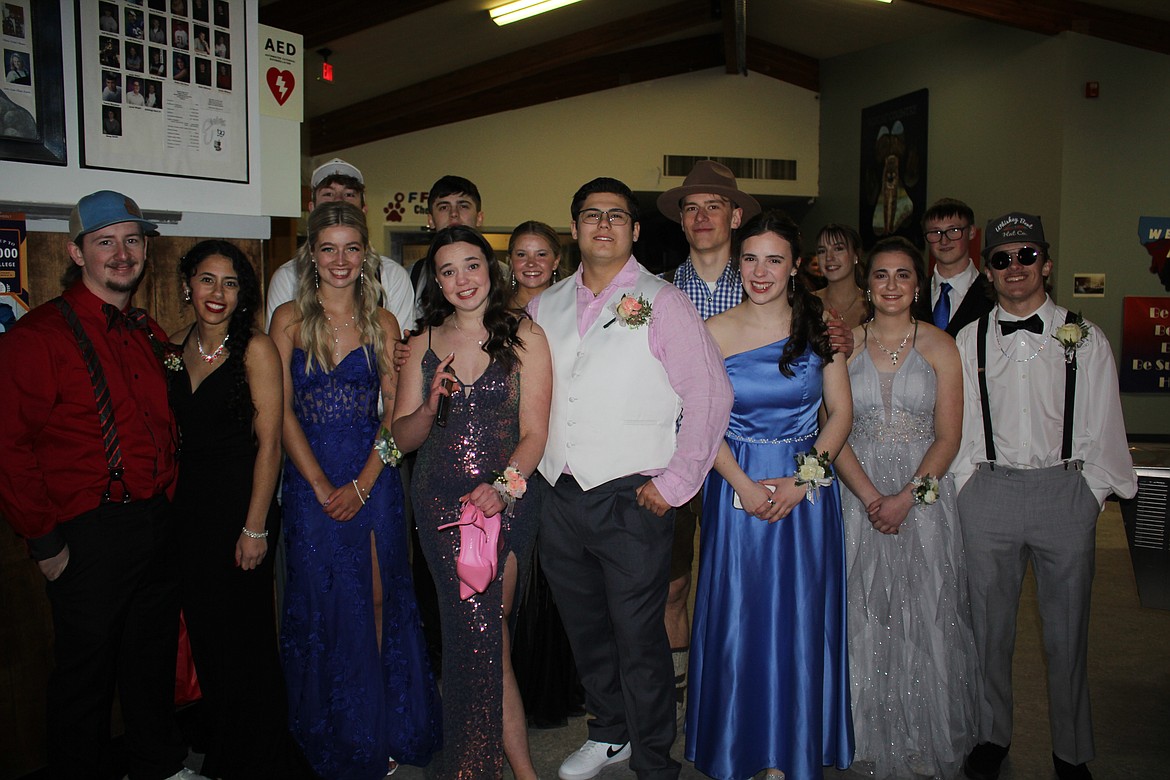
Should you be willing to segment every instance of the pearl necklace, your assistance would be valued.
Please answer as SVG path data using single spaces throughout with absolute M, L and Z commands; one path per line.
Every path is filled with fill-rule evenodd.
M 197 348 L 202 360 L 209 364 L 214 363 L 217 359 L 221 357 L 231 334 L 225 335 L 221 343 L 213 352 L 209 354 L 205 351 L 198 333 L 197 336 Z
M 911 329 L 902 340 L 897 349 L 892 351 L 884 346 L 874 332 L 874 341 L 880 350 L 889 356 L 893 365 L 895 368 L 898 364 L 900 354 L 906 346 L 914 332 L 916 323 L 912 318 L 911 323 Z

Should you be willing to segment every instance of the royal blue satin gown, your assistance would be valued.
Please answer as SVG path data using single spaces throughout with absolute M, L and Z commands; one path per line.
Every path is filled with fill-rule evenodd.
M 802 500 L 786 518 L 770 524 L 733 507 L 733 489 L 712 469 L 705 486 L 691 652 L 685 754 L 701 772 L 721 780 L 743 780 L 767 768 L 780 768 L 789 780 L 821 779 L 823 766 L 849 767 L 853 751 L 847 652 L 843 523 L 837 483 L 821 489 L 815 504 Z M 725 440 L 738 463 L 752 479 L 793 475 L 795 455 L 812 449 L 818 429 L 817 414 L 822 398 L 821 359 L 809 351 L 792 363 L 792 378 L 780 374 L 777 364 L 787 339 L 726 358 L 725 364 L 736 395 Z
M 347 522 L 336 522 L 325 514 L 309 484 L 289 458 L 284 471 L 283 497 L 288 575 L 280 646 L 288 688 L 290 728 L 316 772 L 328 780 L 381 780 L 390 757 L 405 763 L 425 765 L 441 742 L 440 711 L 436 687 L 426 654 L 409 568 L 400 479 L 396 469 L 387 467 L 376 481 L 364 506 Z M 294 411 L 318 462 L 333 485 L 345 485 L 355 478 L 367 460 L 380 424 L 378 413 L 379 377 L 372 353 L 366 347 L 353 350 L 329 373 L 315 367 L 306 375 L 306 354 L 297 348 L 290 363 Z M 383 596 L 381 647 L 376 641 L 371 536 L 375 538 Z

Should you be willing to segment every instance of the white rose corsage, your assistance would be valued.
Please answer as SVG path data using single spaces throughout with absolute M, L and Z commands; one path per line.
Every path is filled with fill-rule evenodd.
M 940 494 L 939 487 L 939 480 L 929 474 L 920 477 L 916 477 L 911 481 L 913 501 L 913 503 L 927 506 L 935 503 L 938 499 Z
M 1059 326 L 1053 336 L 1063 347 L 1066 363 L 1072 363 L 1075 358 L 1076 351 L 1087 341 L 1090 333 L 1090 328 L 1081 314 L 1076 313 L 1072 322 L 1068 322 Z
M 374 446 L 374 451 L 378 454 L 384 465 L 396 467 L 402 462 L 404 456 L 402 452 L 398 447 L 391 433 L 385 426 L 381 426 L 375 439 Z
M 624 293 L 621 298 L 613 307 L 615 317 L 608 322 L 603 327 L 607 328 L 616 322 L 627 328 L 635 329 L 649 323 L 653 313 L 651 304 L 641 293 L 636 297 Z
M 818 452 L 814 449 L 807 453 L 794 456 L 796 464 L 795 483 L 799 486 L 803 485 L 806 489 L 806 499 L 811 503 L 816 503 L 820 487 L 828 487 L 833 481 L 831 462 L 828 452 Z

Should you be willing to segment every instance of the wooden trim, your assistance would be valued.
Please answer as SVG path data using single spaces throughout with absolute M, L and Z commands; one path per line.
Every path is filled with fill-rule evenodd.
M 493 91 L 500 91 L 518 82 L 599 56 L 615 52 L 711 22 L 710 0 L 683 0 L 678 2 L 523 49 L 405 87 L 321 115 L 309 121 L 310 153 L 314 155 L 378 140 L 401 132 L 398 127 L 440 107 Z M 363 117 L 361 122 L 353 122 L 355 116 Z
M 724 62 L 721 34 L 703 36 L 604 55 L 546 70 L 476 94 L 463 94 L 443 103 L 432 103 L 423 110 L 403 113 L 384 124 L 363 123 L 365 142 L 387 138 L 468 119 L 545 103 L 612 88 L 722 66 Z M 313 133 L 310 139 L 310 154 L 320 155 L 352 146 L 352 141 Z
M 444 3 L 449 0 L 343 0 L 277 0 L 269 4 L 260 6 L 259 15 L 260 23 L 303 35 L 304 49 L 311 50 L 330 42 Z
M 932 8 L 954 12 L 985 21 L 993 22 L 1046 35 L 1055 35 L 1062 32 L 1071 31 L 1170 55 L 1170 22 L 1075 0 L 907 0 L 914 3 Z
M 747 42 L 747 58 L 748 70 L 775 78 L 815 92 L 820 92 L 819 81 L 819 61 L 813 58 L 748 35 Z

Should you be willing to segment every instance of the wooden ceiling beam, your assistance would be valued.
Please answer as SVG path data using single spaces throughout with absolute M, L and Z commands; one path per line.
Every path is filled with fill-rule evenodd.
M 747 36 L 747 62 L 748 70 L 775 78 L 815 92 L 820 92 L 819 81 L 819 60 L 754 37 Z
M 718 4 L 722 26 L 722 32 L 725 63 L 725 72 L 729 74 L 739 74 L 738 51 L 736 33 L 737 29 L 735 8 L 737 0 L 718 0 Z
M 259 21 L 263 24 L 303 35 L 304 49 L 311 50 L 330 42 L 444 3 L 449 0 L 400 0 L 373 2 L 362 0 L 278 0 L 259 8 Z
M 332 133 L 319 130 L 315 122 L 310 124 L 310 154 L 314 156 L 333 152 L 356 145 L 478 117 L 555 101 L 621 86 L 723 66 L 722 35 L 714 34 L 607 54 L 557 66 L 475 94 L 463 94 L 441 103 L 431 103 L 423 110 L 406 112 L 390 121 L 351 123 L 340 126 Z
M 348 140 L 354 137 L 371 135 L 364 129 L 376 127 L 390 129 L 416 115 L 424 115 L 432 108 L 503 88 L 523 79 L 604 55 L 711 22 L 710 0 L 681 0 L 681 1 L 507 54 L 328 112 L 310 120 L 310 146 L 327 145 L 332 149 L 342 148 L 388 136 L 379 134 L 361 141 Z M 353 123 L 353 116 L 362 116 L 362 123 Z
M 1055 35 L 1067 30 L 1170 55 L 1170 22 L 1160 19 L 1108 8 L 1077 0 L 908 0 L 914 3 L 1046 35 Z

